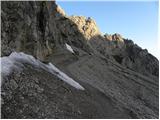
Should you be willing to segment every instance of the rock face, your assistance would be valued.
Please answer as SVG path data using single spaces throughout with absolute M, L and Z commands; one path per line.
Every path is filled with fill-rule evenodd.
M 113 35 L 104 35 L 104 37 L 101 36 L 93 37 L 90 42 L 95 49 L 96 49 L 102 54 L 111 59 L 116 61 L 120 64 L 135 71 L 137 71 L 145 75 L 150 75 L 150 74 L 158 77 L 159 72 L 159 68 L 158 67 L 159 61 L 145 49 L 143 49 L 137 45 L 132 42 L 134 41 L 122 38 L 119 34 L 115 34 Z
M 2 24 L 1 38 L 2 50 L 1 57 L 7 57 L 13 52 L 23 52 L 32 56 L 45 63 L 51 62 L 64 72 L 75 80 L 83 85 L 85 89 L 84 91 L 78 90 L 66 84 L 59 78 L 42 69 L 38 69 L 34 66 L 27 63 L 23 63 L 22 71 L 20 73 L 16 71 L 2 78 L 2 118 L 158 118 L 159 105 L 158 82 L 159 73 L 158 60 L 146 50 L 141 48 L 130 40 L 124 38 L 119 34 L 107 35 L 109 34 L 102 35 L 99 30 L 94 20 L 81 16 L 67 16 L 66 14 L 60 6 L 56 5 L 55 1 L 43 2 L 27 1 L 29 2 L 10 2 L 4 1 L 0 3 L 2 4 L 1 16 Z M 71 52 L 67 49 L 66 44 L 73 51 Z
M 2 2 L 2 17 L 3 15 L 2 22 L 2 56 L 7 55 L 14 51 L 24 51 L 29 54 L 31 54 L 35 56 L 42 61 L 47 59 L 47 55 L 48 56 L 53 53 L 55 48 L 59 47 L 63 47 L 65 42 L 67 42 L 71 44 L 75 44 L 75 46 L 82 47 L 87 51 L 88 51 L 89 47 L 87 46 L 87 42 L 83 39 L 85 39 L 79 31 L 75 23 L 71 22 L 72 21 L 65 16 L 64 17 L 64 12 L 60 7 L 56 5 L 54 1 L 52 2 Z M 77 36 L 74 35 L 76 34 Z
M 116 33 L 114 35 L 110 35 L 106 34 L 103 36 L 108 40 L 113 41 L 117 41 L 124 42 L 124 41 L 121 35 Z
M 83 16 L 72 16 L 68 18 L 71 19 L 77 26 L 78 24 L 78 28 L 83 35 L 84 35 L 87 40 L 90 40 L 91 38 L 100 34 L 100 31 L 99 31 L 97 26 L 94 20 L 89 17 L 87 18 Z
M 51 38 L 52 37 L 48 38 L 49 30 L 48 25 L 49 27 L 48 20 L 48 12 L 46 12 L 47 8 L 44 4 L 45 3 L 24 2 L 2 2 L 2 7 L 3 5 L 2 12 L 2 56 L 7 55 L 14 51 L 24 51 L 29 54 L 33 54 L 35 56 L 40 59 L 42 59 L 51 52 L 51 47 L 53 47 L 54 46 L 50 44 Z

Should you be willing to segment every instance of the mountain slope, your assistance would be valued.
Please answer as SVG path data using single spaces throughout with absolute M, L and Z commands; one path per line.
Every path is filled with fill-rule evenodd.
M 54 1 L 46 2 L 2 2 L 2 37 L 2 54 L 1 63 L 4 58 L 9 58 L 17 51 L 16 55 L 23 54 L 18 52 L 24 52 L 24 56 L 32 55 L 31 59 L 26 62 L 18 61 L 12 65 L 16 66 L 11 74 L 6 71 L 13 69 L 9 68 L 5 69 L 7 65 L 3 63 L 1 72 L 2 76 L 2 118 L 158 118 L 159 105 L 158 92 L 159 86 L 158 82 L 159 70 L 158 66 L 159 62 L 156 58 L 135 44 L 130 40 L 123 38 L 118 34 L 110 35 L 102 35 L 98 29 L 94 20 L 81 16 L 67 16 L 63 10 Z M 49 63 L 57 67 L 53 75 L 45 66 L 49 65 Z M 39 61 L 40 67 L 35 66 L 31 61 Z M 73 88 L 75 84 L 79 86 L 80 89 Z M 66 82 L 66 78 L 69 78 L 72 82 Z M 20 72 L 17 66 L 22 65 Z

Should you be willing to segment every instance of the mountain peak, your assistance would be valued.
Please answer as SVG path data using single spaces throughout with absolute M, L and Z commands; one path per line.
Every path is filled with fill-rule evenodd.
M 104 36 L 107 40 L 112 41 L 117 41 L 124 42 L 124 41 L 121 35 L 117 33 L 116 33 L 112 35 L 108 34 L 105 34 Z
M 100 32 L 96 23 L 91 17 L 79 16 L 72 16 L 70 17 L 69 17 L 71 21 L 73 21 L 77 26 L 80 31 L 86 38 L 86 39 L 90 40 L 89 39 L 100 34 Z

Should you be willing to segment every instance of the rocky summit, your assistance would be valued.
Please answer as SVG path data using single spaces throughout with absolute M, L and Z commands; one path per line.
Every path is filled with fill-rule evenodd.
M 145 49 L 143 49 L 136 44 L 131 40 L 122 37 L 120 34 L 116 33 L 112 35 L 107 34 L 103 35 L 99 30 L 94 20 L 90 17 L 78 16 L 68 16 L 61 7 L 57 5 L 55 1 L 2 1 L 1 4 L 1 118 L 21 118 L 25 119 L 30 118 L 82 118 L 110 118 L 114 119 L 137 118 L 159 118 L 159 61 Z

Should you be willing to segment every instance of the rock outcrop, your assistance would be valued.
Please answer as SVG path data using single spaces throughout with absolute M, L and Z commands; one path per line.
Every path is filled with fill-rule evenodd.
M 116 33 L 112 35 L 105 34 L 104 37 L 108 40 L 113 41 L 117 41 L 124 42 L 124 41 L 121 35 Z
M 54 49 L 58 47 L 63 47 L 65 42 L 69 43 L 82 48 L 87 51 L 90 51 L 86 41 L 84 40 L 84 36 L 80 33 L 75 23 L 71 22 L 71 20 L 66 17 L 64 12 L 60 7 L 56 5 L 54 1 L 52 2 L 2 2 L 2 7 L 3 5 L 2 12 L 2 56 L 7 55 L 14 51 L 25 51 L 26 53 L 34 55 L 34 56 L 43 61 L 47 59 L 47 55 L 48 57 L 52 52 L 53 54 Z
M 120 34 L 106 35 L 101 34 L 94 20 L 89 17 L 88 18 L 81 16 L 67 16 L 67 15 L 60 6 L 56 5 L 55 1 L 41 1 L 15 2 L 1 1 L 2 8 L 1 13 L 1 26 L 2 24 L 1 38 L 2 50 L 1 57 L 7 57 L 13 52 L 23 52 L 32 56 L 44 63 L 50 62 L 75 80 L 83 85 L 85 89 L 84 91 L 77 90 L 71 86 L 68 85 L 59 78 L 45 70 L 34 66 L 25 62 L 23 63 L 21 72 L 14 71 L 13 73 L 2 77 L 2 118 L 158 118 L 159 107 L 158 92 L 159 85 L 158 80 L 159 73 L 158 60 L 146 50 L 141 48 L 130 40 L 123 38 Z M 66 46 L 67 45 L 72 51 L 71 53 Z M 18 62 L 15 66 L 20 64 Z
M 158 67 L 159 61 L 145 49 L 143 49 L 136 44 L 131 40 L 126 39 L 124 38 L 120 35 L 116 33 L 112 35 L 105 34 L 104 37 L 100 36 L 94 37 L 90 40 L 90 42 L 95 49 L 96 49 L 102 54 L 111 59 L 116 61 L 120 64 L 135 71 L 137 71 L 145 75 L 150 75 L 150 74 L 158 77 L 159 68 Z
M 100 32 L 97 26 L 95 21 L 89 17 L 87 18 L 83 16 L 72 16 L 68 18 L 71 19 L 77 26 L 78 24 L 78 28 L 83 35 L 85 36 L 86 40 L 90 40 L 91 38 L 100 34 Z

